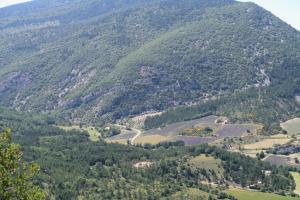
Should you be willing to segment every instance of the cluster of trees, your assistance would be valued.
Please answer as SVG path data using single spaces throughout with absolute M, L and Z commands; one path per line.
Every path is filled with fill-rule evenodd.
M 46 199 L 46 192 L 44 192 L 37 186 L 33 182 L 33 178 L 39 170 L 39 166 L 34 163 L 29 163 L 21 160 L 22 156 L 22 152 L 20 146 L 12 143 L 12 135 L 10 129 L 6 129 L 2 132 L 0 132 L 0 199 L 7 200 L 16 200 L 14 199 L 23 200 L 41 200 Z

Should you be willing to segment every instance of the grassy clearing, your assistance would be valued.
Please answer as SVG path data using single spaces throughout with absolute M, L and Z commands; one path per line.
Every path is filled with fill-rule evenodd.
M 281 196 L 279 195 L 269 193 L 265 193 L 253 191 L 246 190 L 234 188 L 232 188 L 228 190 L 227 193 L 232 195 L 236 197 L 239 200 L 299 200 L 300 198 L 294 197 Z
M 256 158 L 257 153 L 259 153 L 263 150 L 259 150 L 253 149 L 255 150 L 251 149 L 246 149 L 244 150 L 240 153 L 244 153 L 242 154 L 249 156 L 253 158 Z
M 149 135 L 147 136 L 141 136 L 137 138 L 134 142 L 134 143 L 139 144 L 147 144 L 145 143 L 154 144 L 158 144 L 158 143 L 166 141 L 168 138 L 168 137 L 160 135 Z
M 195 167 L 204 169 L 209 170 L 213 170 L 221 177 L 223 176 L 224 170 L 221 165 L 221 160 L 213 158 L 214 157 L 208 157 L 204 155 L 200 155 L 195 157 L 190 160 L 189 161 L 190 164 Z
M 300 195 L 300 174 L 296 172 L 291 172 L 292 175 L 294 179 L 296 184 L 296 188 L 294 192 L 299 195 Z
M 281 127 L 285 130 L 290 134 L 299 134 L 300 132 L 300 118 L 296 118 L 289 120 L 283 123 L 281 123 Z
M 83 126 L 81 129 L 79 125 L 73 125 L 71 126 L 57 126 L 60 128 L 66 131 L 75 130 L 73 129 L 77 130 L 84 131 L 88 132 L 89 136 L 89 139 L 94 142 L 99 141 L 99 140 L 101 136 L 101 134 L 95 127 L 91 126 Z
M 261 141 L 255 143 L 249 144 L 244 145 L 244 147 L 245 149 L 256 150 L 266 149 L 271 148 L 275 145 L 282 145 L 287 143 L 291 140 L 288 138 L 267 138 L 269 139 L 265 139 Z

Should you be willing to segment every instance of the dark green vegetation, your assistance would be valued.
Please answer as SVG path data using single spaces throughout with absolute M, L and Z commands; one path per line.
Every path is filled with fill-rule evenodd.
M 15 140 L 22 145 L 25 159 L 29 161 L 35 161 L 41 166 L 41 170 L 36 179 L 50 195 L 59 199 L 75 199 L 79 197 L 86 199 L 174 199 L 179 195 L 178 200 L 189 189 L 198 189 L 213 199 L 225 199 L 230 196 L 221 192 L 225 190 L 228 184 L 234 183 L 247 186 L 261 182 L 258 187 L 261 191 L 284 194 L 293 194 L 294 182 L 287 168 L 278 168 L 271 166 L 267 163 L 235 153 L 231 153 L 216 147 L 205 145 L 186 147 L 179 143 L 158 145 L 144 148 L 127 145 L 107 144 L 101 140 L 97 142 L 91 142 L 86 133 L 73 130 L 66 132 L 49 124 L 42 116 L 23 115 L 5 110 L 2 110 L 1 124 L 13 126 Z M 190 164 L 190 160 L 200 155 L 207 155 L 218 160 L 217 173 L 213 169 L 207 169 Z M 133 165 L 140 162 L 149 162 L 151 166 L 137 168 Z M 218 183 L 218 187 L 214 189 L 201 181 Z M 272 174 L 268 176 L 263 175 L 266 170 L 271 170 Z M 30 128 L 21 131 L 25 125 Z M 22 115 L 22 121 L 17 118 Z
M 121 0 L 117 1 L 99 0 L 53 1 L 39 0 L 20 6 L 1 9 L 0 20 L 0 43 L 1 49 L 0 66 L 0 83 L 1 105 L 10 106 L 28 111 L 53 111 L 63 115 L 67 120 L 96 122 L 97 118 L 112 120 L 125 116 L 151 110 L 162 110 L 171 106 L 197 102 L 221 96 L 226 99 L 228 94 L 235 93 L 234 101 L 213 100 L 216 110 L 234 118 L 247 118 L 242 115 L 252 115 L 255 120 L 267 122 L 299 111 L 293 96 L 298 95 L 300 52 L 300 33 L 275 17 L 270 13 L 251 3 L 240 3 L 230 0 L 142 0 Z
M 38 187 L 32 183 L 33 178 L 39 169 L 38 165 L 32 163 L 28 163 L 21 160 L 22 156 L 22 152 L 19 146 L 12 143 L 12 135 L 10 129 L 6 129 L 2 132 L 0 132 L 0 199 L 3 200 L 42 200 L 46 198 L 46 193 L 41 191 L 39 187 Z
M 107 138 L 115 136 L 120 134 L 121 132 L 120 128 L 118 127 L 112 126 L 108 126 L 101 130 L 102 136 L 103 138 Z

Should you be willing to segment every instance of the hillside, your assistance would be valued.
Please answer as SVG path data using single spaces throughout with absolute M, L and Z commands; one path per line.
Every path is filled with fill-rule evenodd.
M 1 9 L 0 20 L 1 49 L 0 66 L 0 104 L 25 111 L 58 113 L 75 122 L 82 121 L 94 122 L 100 119 L 114 119 L 151 110 L 162 110 L 173 106 L 197 103 L 210 99 L 236 94 L 252 92 L 251 105 L 259 105 L 264 98 L 263 105 L 270 102 L 270 109 L 275 108 L 297 112 L 297 105 L 293 97 L 298 94 L 300 57 L 300 33 L 271 14 L 252 3 L 241 3 L 230 0 L 169 0 L 157 1 L 123 0 L 115 1 L 101 0 L 53 1 L 39 0 L 21 5 Z M 227 116 L 242 110 L 236 103 L 222 110 Z M 262 94 L 258 95 L 259 90 Z

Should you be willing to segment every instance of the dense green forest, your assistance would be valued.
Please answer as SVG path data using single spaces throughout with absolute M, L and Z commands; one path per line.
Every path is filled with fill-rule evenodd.
M 12 128 L 14 140 L 22 146 L 24 159 L 28 161 L 34 161 L 40 165 L 40 172 L 35 180 L 49 195 L 58 199 L 75 199 L 79 197 L 86 199 L 173 199 L 174 195 L 185 191 L 189 188 L 199 189 L 209 195 L 211 199 L 218 199 L 235 198 L 222 192 L 232 183 L 238 184 L 245 187 L 260 182 L 259 190 L 266 192 L 285 194 L 291 194 L 295 185 L 294 181 L 289 173 L 290 169 L 282 167 L 278 168 L 262 161 L 236 153 L 231 153 L 222 149 L 204 144 L 196 146 L 185 147 L 182 142 L 169 143 L 153 146 L 137 146 L 114 144 L 108 144 L 101 140 L 97 142 L 91 142 L 88 138 L 88 133 L 74 130 L 66 132 L 51 125 L 54 121 L 42 116 L 33 116 L 10 111 L 2 108 L 0 121 L 2 129 L 9 124 Z M 222 176 L 218 176 L 218 172 L 213 169 L 192 166 L 189 160 L 200 155 L 206 155 L 220 160 L 220 168 L 224 170 Z M 148 167 L 137 168 L 133 165 L 140 162 L 150 162 Z M 217 189 L 201 182 L 204 181 L 219 183 Z M 265 176 L 265 171 L 272 171 L 270 176 Z
M 269 121 L 276 113 L 275 119 L 283 118 L 292 111 L 291 106 L 298 108 L 294 98 L 299 92 L 299 32 L 295 30 L 265 10 L 251 3 L 242 3 L 230 0 L 178 0 L 148 1 L 126 0 L 110 1 L 106 0 L 74 1 L 52 1 L 40 0 L 28 3 L 22 6 L 3 8 L 0 15 L 1 44 L 0 71 L 0 104 L 26 111 L 51 112 L 74 122 L 85 122 L 112 121 L 131 114 L 138 114 L 145 111 L 160 110 L 180 105 L 193 104 L 250 90 L 251 99 L 246 103 L 240 98 L 235 98 L 235 103 L 220 104 L 216 101 L 217 109 L 235 118 L 238 113 L 255 115 L 259 121 Z M 260 107 L 265 107 L 266 114 L 260 115 Z M 250 103 L 245 113 L 242 108 Z M 263 101 L 258 100 L 260 95 Z

